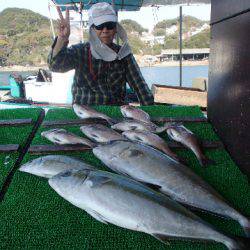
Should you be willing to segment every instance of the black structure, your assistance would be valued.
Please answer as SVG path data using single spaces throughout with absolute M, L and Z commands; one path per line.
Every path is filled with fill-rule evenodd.
M 221 138 L 225 146 L 232 158 L 241 169 L 244 172 L 250 176 L 250 82 L 250 0 L 212 0 L 211 5 L 212 9 L 211 14 L 211 35 L 210 58 L 209 78 L 208 99 L 208 117 L 216 131 Z

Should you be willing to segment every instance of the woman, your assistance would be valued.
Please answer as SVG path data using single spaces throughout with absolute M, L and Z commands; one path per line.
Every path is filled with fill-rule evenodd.
M 69 11 L 67 8 L 65 19 L 63 16 L 59 7 L 57 7 L 58 13 L 60 18 L 59 22 L 58 35 L 53 44 L 48 59 L 48 63 L 51 70 L 57 72 L 65 72 L 75 68 L 75 74 L 72 88 L 73 100 L 74 103 L 88 105 L 122 105 L 125 103 L 126 89 L 127 82 L 137 95 L 141 105 L 153 105 L 153 97 L 142 75 L 129 46 L 126 33 L 122 26 L 118 23 L 117 15 L 111 5 L 105 2 L 92 5 L 88 12 L 89 16 L 89 41 L 85 43 L 81 43 L 70 47 L 67 47 L 70 34 Z M 116 33 L 121 40 L 123 44 L 120 46 L 112 42 Z

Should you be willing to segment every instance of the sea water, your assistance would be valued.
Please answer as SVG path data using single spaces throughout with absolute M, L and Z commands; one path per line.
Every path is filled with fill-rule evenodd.
M 158 84 L 174 86 L 179 86 L 179 75 L 180 75 L 178 66 L 175 67 L 173 66 L 169 67 L 142 67 L 141 70 L 142 74 L 145 79 L 145 80 L 148 85 L 150 89 L 152 85 L 153 84 Z M 192 85 L 192 81 L 194 78 L 201 77 L 208 77 L 208 66 L 183 66 L 182 71 L 182 86 L 189 87 L 193 86 Z M 0 70 L 0 85 L 8 85 L 8 78 L 10 74 L 15 73 L 21 74 L 24 77 L 31 74 L 34 74 L 34 72 L 1 72 Z

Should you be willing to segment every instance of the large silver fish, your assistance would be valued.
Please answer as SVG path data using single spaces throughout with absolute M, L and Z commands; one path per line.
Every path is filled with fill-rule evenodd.
M 50 178 L 55 175 L 63 171 L 73 169 L 83 170 L 84 169 L 95 169 L 94 167 L 82 161 L 72 157 L 61 155 L 46 155 L 48 156 L 43 156 L 30 161 L 22 165 L 19 169 L 20 171 L 25 172 L 36 175 L 41 177 Z
M 206 156 L 202 151 L 200 144 L 197 137 L 189 130 L 182 125 L 178 124 L 171 123 L 167 128 L 166 130 L 169 137 L 176 141 L 181 143 L 188 148 L 191 149 L 196 156 L 199 162 L 202 166 L 206 166 L 211 164 L 215 164 L 215 162 L 206 157 Z
M 122 134 L 130 140 L 140 142 L 148 145 L 160 150 L 161 151 L 174 159 L 180 162 L 185 162 L 185 161 L 178 157 L 178 155 L 173 152 L 168 146 L 168 145 L 162 138 L 155 134 L 147 131 L 126 131 L 122 133 Z
M 86 145 L 92 148 L 95 146 L 95 143 L 94 143 L 89 140 L 85 138 L 80 137 L 74 134 L 69 132 L 64 129 L 50 129 L 52 130 L 44 131 L 41 134 L 41 135 L 50 141 L 56 144 L 61 144 L 59 145 L 68 144 L 81 144 Z
M 120 122 L 113 125 L 110 127 L 113 129 L 121 131 L 127 131 L 131 130 L 142 131 L 148 131 L 154 133 L 160 133 L 167 129 L 166 128 L 165 126 L 161 127 L 159 127 L 153 123 L 151 122 L 147 122 L 147 123 L 137 120 L 127 120 Z
M 187 167 L 172 159 L 165 154 L 146 145 L 134 142 L 124 141 L 115 141 L 108 144 L 96 146 L 93 150 L 94 155 L 115 172 L 124 174 L 144 183 L 150 184 L 150 185 L 163 193 L 168 195 L 177 201 L 187 205 L 214 213 L 225 217 L 229 217 L 239 222 L 244 229 L 247 235 L 250 236 L 250 221 L 233 208 L 209 185 L 206 182 Z
M 129 105 L 124 105 L 120 107 L 121 112 L 123 116 L 128 118 L 132 118 L 136 120 L 139 120 L 143 122 L 150 122 L 150 118 L 149 114 L 142 110 L 133 106 Z
M 49 185 L 61 196 L 74 205 L 84 210 L 97 220 L 106 224 L 110 223 L 124 228 L 149 234 L 164 242 L 170 237 L 174 237 L 188 239 L 195 239 L 216 241 L 224 244 L 230 249 L 238 249 L 238 244 L 231 238 L 219 232 L 207 223 L 204 222 L 198 217 L 177 203 L 161 194 L 158 193 L 133 180 L 114 174 L 102 171 L 75 170 L 71 170 L 59 174 L 49 179 Z
M 73 104 L 73 109 L 76 114 L 78 117 L 83 119 L 90 118 L 100 118 L 106 120 L 110 125 L 114 124 L 112 118 L 102 113 L 95 110 L 89 106 L 85 105 L 83 105 Z
M 121 140 L 125 138 L 119 133 L 112 129 L 100 124 L 93 124 L 91 125 L 85 125 L 80 127 L 81 131 L 90 139 L 100 143 L 104 143 L 109 142 L 115 140 Z

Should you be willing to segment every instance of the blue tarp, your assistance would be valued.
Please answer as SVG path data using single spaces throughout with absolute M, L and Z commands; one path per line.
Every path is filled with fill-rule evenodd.
M 83 7 L 84 10 L 88 9 L 94 4 L 100 2 L 107 2 L 111 4 L 114 2 L 115 8 L 117 11 L 120 10 L 132 11 L 139 10 L 142 5 L 143 1 L 144 0 L 98 0 L 74 0 L 52 0 L 56 5 L 71 5 L 70 9 L 75 9 L 77 12 L 79 4 L 80 3 L 82 3 Z M 63 6 L 60 8 L 63 10 L 65 10 L 67 8 Z

